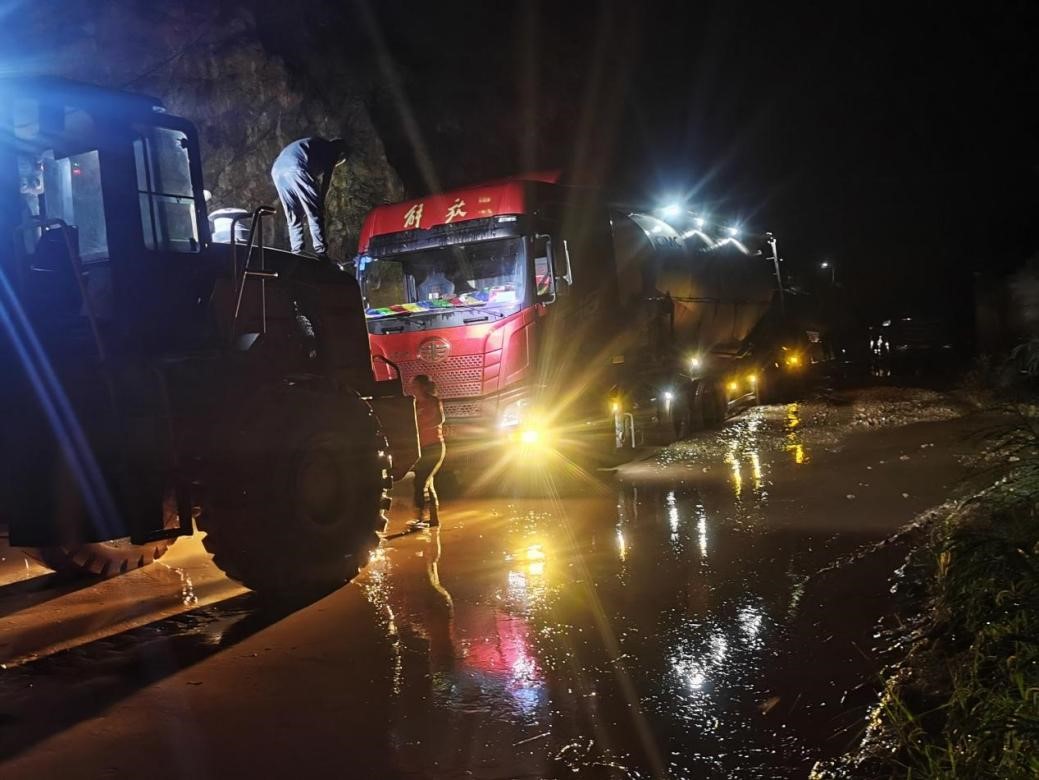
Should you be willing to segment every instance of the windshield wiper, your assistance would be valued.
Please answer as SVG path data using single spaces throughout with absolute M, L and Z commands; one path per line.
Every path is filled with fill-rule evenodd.
M 470 305 L 464 305 L 452 307 L 455 310 L 462 310 L 477 311 L 483 314 L 493 315 L 497 319 L 503 318 L 507 315 L 494 309 L 486 308 L 486 305 Z

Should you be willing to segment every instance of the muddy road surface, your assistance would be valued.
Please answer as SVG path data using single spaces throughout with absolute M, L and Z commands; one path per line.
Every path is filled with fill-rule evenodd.
M 878 669 L 873 637 L 890 599 L 888 578 L 900 559 L 895 545 L 833 567 L 892 533 L 957 490 L 982 423 L 936 393 L 882 390 L 793 405 L 763 407 L 599 479 L 581 495 L 559 495 L 546 483 L 543 498 L 463 497 L 445 504 L 442 529 L 398 535 L 409 515 L 404 501 L 393 512 L 390 535 L 357 582 L 315 603 L 271 609 L 223 577 L 209 562 L 197 539 L 182 539 L 159 565 L 100 583 L 60 581 L 0 546 L 0 772 L 5 779 L 52 777 L 636 778 L 805 777 L 815 761 L 845 749 L 861 731 Z

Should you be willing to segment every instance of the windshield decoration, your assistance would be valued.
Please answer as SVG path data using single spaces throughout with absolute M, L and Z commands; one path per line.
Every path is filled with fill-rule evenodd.
M 366 310 L 366 317 L 370 319 L 409 313 L 422 313 L 440 310 L 448 310 L 458 307 L 480 306 L 488 304 L 513 303 L 517 301 L 517 291 L 513 285 L 503 285 L 484 290 L 469 292 L 450 298 L 437 298 L 409 303 L 394 304 L 386 307 L 370 308 Z

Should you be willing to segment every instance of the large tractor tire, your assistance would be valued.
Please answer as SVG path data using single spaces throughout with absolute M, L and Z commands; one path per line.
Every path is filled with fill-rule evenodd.
M 220 462 L 209 480 L 209 493 L 197 525 L 206 534 L 202 542 L 226 575 L 267 597 L 282 598 L 324 594 L 350 581 L 366 563 L 379 542 L 378 531 L 385 529 L 386 489 L 391 486 L 389 449 L 370 406 L 357 395 L 286 387 L 263 390 L 249 402 L 222 442 Z
M 88 574 L 104 577 L 113 576 L 149 565 L 163 556 L 175 540 L 160 540 L 147 544 L 133 545 L 128 538 L 109 541 L 23 549 L 23 553 L 34 561 L 61 574 Z M 175 528 L 179 523 L 175 501 L 171 493 L 163 503 L 164 528 Z

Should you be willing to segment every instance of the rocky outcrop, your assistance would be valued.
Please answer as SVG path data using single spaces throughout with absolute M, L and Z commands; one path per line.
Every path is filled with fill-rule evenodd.
M 318 84 L 306 71 L 294 71 L 290 63 L 264 45 L 251 11 L 228 3 L 198 3 L 182 0 L 154 3 L 147 0 L 97 0 L 76 5 L 58 0 L 41 0 L 19 12 L 17 50 L 25 54 L 19 69 L 23 72 L 47 73 L 158 96 L 171 112 L 188 118 L 199 128 L 206 188 L 212 192 L 211 210 L 231 206 L 250 208 L 262 203 L 278 203 L 268 170 L 284 144 L 306 135 L 340 136 L 350 140 L 352 151 L 346 164 L 337 169 L 326 207 L 331 253 L 342 258 L 353 254 L 362 217 L 374 205 L 403 196 L 400 180 L 386 159 L 385 150 L 359 88 L 347 80 Z M 278 216 L 276 243 L 285 245 L 284 220 Z M 9 32 L 15 25 L 12 19 L 6 20 Z

